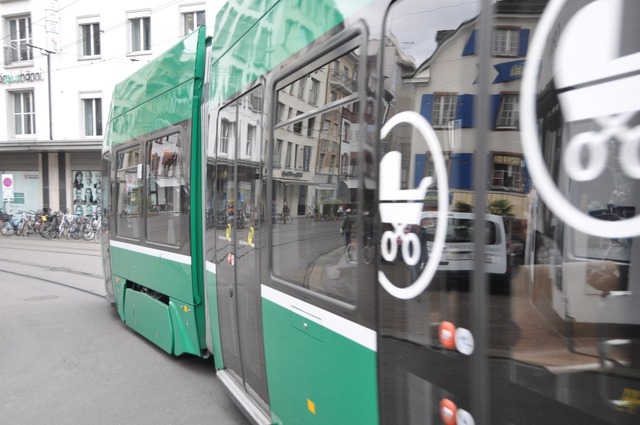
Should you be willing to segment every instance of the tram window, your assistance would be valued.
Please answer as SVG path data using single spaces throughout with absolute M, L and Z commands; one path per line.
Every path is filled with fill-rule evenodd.
M 140 235 L 139 222 L 141 202 L 142 202 L 142 186 L 141 157 L 140 150 L 136 148 L 122 151 L 117 154 L 117 195 L 118 193 L 117 206 L 116 231 L 118 236 L 135 239 L 139 239 Z
M 273 134 L 272 181 L 272 212 L 273 228 L 272 247 L 273 271 L 275 275 L 291 283 L 348 303 L 355 303 L 358 272 L 357 241 L 366 239 L 359 230 L 362 220 L 356 220 L 362 213 L 359 203 L 359 173 L 358 160 L 360 153 L 357 132 L 360 109 L 358 99 L 358 87 L 353 74 L 342 72 L 342 68 L 334 68 L 334 60 L 352 69 L 360 65 L 360 50 L 343 47 L 344 54 L 303 75 L 295 75 L 282 85 L 277 94 L 276 126 Z M 350 224 L 341 236 L 340 231 L 345 221 Z M 282 112 L 285 108 L 296 113 L 288 116 Z M 348 248 L 354 251 L 352 258 L 346 255 Z M 298 90 L 290 90 L 295 83 Z M 312 81 L 304 86 L 303 81 Z
M 180 139 L 179 133 L 170 134 L 147 142 L 148 173 L 146 225 L 146 237 L 147 241 L 170 245 L 178 245 L 180 238 L 180 217 L 182 172 L 181 168 Z

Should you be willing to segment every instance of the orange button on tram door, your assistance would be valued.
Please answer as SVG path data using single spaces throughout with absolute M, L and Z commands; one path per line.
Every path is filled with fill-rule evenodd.
M 451 350 L 455 349 L 455 338 L 456 328 L 454 324 L 450 322 L 446 321 L 442 321 L 439 326 L 438 331 L 438 336 L 441 343 L 444 347 Z
M 456 425 L 456 420 L 457 406 L 450 400 L 445 398 L 440 401 L 440 411 L 441 417 L 445 425 Z

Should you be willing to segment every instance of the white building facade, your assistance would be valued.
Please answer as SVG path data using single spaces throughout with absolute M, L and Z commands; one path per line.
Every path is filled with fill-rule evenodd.
M 63 211 L 68 209 L 79 214 L 94 212 L 101 194 L 99 179 L 101 149 L 113 88 L 117 83 L 174 44 L 183 36 L 214 17 L 222 2 L 171 1 L 160 4 L 147 0 L 114 0 L 106 3 L 86 0 L 0 0 L 0 30 L 3 42 L 0 78 L 0 172 L 13 178 L 14 199 L 3 200 L 4 210 L 36 210 L 44 207 Z M 76 193 L 73 184 L 83 179 L 84 193 Z

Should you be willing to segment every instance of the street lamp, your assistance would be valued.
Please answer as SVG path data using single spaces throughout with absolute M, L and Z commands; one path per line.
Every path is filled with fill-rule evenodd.
M 51 75 L 50 58 L 51 54 L 55 54 L 55 52 L 50 50 L 33 45 L 27 43 L 27 46 L 37 49 L 42 53 L 40 54 L 46 55 L 47 59 L 47 72 L 48 94 L 48 103 L 49 125 L 49 139 L 53 141 L 52 132 L 53 125 L 52 122 L 52 98 L 51 89 L 52 91 L 51 82 Z

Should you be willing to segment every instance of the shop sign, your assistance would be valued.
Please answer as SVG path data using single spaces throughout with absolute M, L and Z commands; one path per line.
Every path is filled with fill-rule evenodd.
M 38 72 L 21 71 L 20 73 L 4 74 L 0 74 L 0 84 L 7 84 L 20 83 L 38 81 L 44 81 L 44 71 L 41 70 Z

